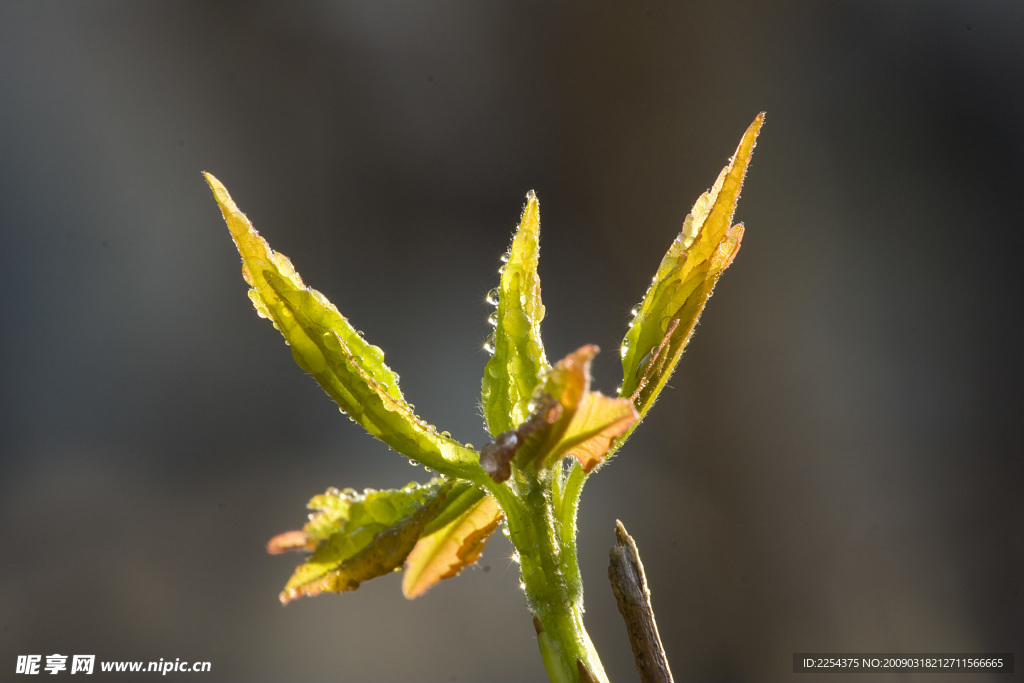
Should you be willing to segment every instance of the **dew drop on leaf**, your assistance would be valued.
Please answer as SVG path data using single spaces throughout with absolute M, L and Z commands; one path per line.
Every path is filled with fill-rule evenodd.
M 498 317 L 496 311 L 487 318 L 487 322 L 491 327 L 496 327 L 498 323 Z
M 520 337 L 525 336 L 529 328 L 530 322 L 528 315 L 522 309 L 512 309 L 505 312 L 502 320 L 504 328 L 509 335 L 515 337 Z
M 507 368 L 508 376 L 513 377 L 518 377 L 523 371 L 523 362 L 519 356 L 514 356 L 507 362 Z
M 341 344 L 335 332 L 331 331 L 323 333 L 323 341 L 325 346 L 332 351 L 337 351 L 341 349 Z
M 637 373 L 642 375 L 647 367 L 653 359 L 654 354 L 658 351 L 658 347 L 654 347 L 641 359 L 637 367 Z
M 493 288 L 487 292 L 485 299 L 487 303 L 493 306 L 497 306 L 499 302 L 500 291 L 499 288 Z

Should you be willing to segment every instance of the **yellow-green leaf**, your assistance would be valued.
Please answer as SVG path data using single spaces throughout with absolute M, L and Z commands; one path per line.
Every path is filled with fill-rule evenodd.
M 317 511 L 301 532 L 289 532 L 274 538 L 268 548 L 271 552 L 315 547 L 313 554 L 295 570 L 279 597 L 284 604 L 300 596 L 312 596 L 324 592 L 339 592 L 356 589 L 362 581 L 389 573 L 401 567 L 427 525 L 434 519 L 452 486 L 436 479 L 426 485 L 410 484 L 402 489 L 382 491 L 367 490 L 361 494 L 351 490 L 340 491 L 333 489 L 310 500 L 309 507 Z M 306 542 L 300 544 L 300 533 Z
M 487 296 L 492 303 L 497 297 L 497 310 L 490 320 L 495 326 L 493 336 L 487 342 L 488 350 L 493 353 L 486 366 L 482 384 L 482 404 L 487 427 L 493 436 L 523 423 L 529 415 L 528 401 L 540 377 L 549 367 L 544 350 L 539 326 L 544 316 L 539 277 L 537 271 L 539 252 L 539 202 L 532 190 L 528 195 L 518 228 L 505 259 L 499 288 Z
M 368 343 L 322 294 L 306 286 L 287 257 L 272 250 L 234 203 L 224 186 L 208 172 L 206 178 L 220 207 L 243 260 L 243 276 L 252 288 L 249 293 L 259 315 L 270 319 L 285 338 L 297 363 L 313 376 L 346 413 L 369 432 L 406 456 L 442 473 L 479 479 L 478 456 L 474 451 L 441 433 L 414 414 L 398 387 L 398 377 L 384 362 L 384 354 L 379 348 Z
M 738 251 L 743 232 L 742 225 L 732 225 L 731 221 L 754 146 L 765 115 L 760 113 L 748 128 L 730 162 L 723 170 L 710 190 L 700 197 L 685 220 L 681 231 L 668 250 L 642 302 L 634 309 L 635 315 L 622 344 L 623 381 L 619 394 L 632 400 L 642 418 L 654 402 L 670 376 L 720 275 L 732 261 Z
M 571 452 L 588 473 L 606 457 L 612 443 L 639 418 L 630 399 L 610 398 L 590 390 L 590 363 L 598 351 L 597 346 L 587 345 L 568 355 L 549 370 L 535 390 L 531 403 L 532 411 L 528 419 L 514 429 L 501 433 L 481 450 L 481 465 L 496 482 L 504 481 L 510 474 L 510 463 L 514 462 L 521 468 L 532 467 L 538 470 L 549 468 Z
M 477 488 L 467 487 L 456 498 L 453 490 L 445 502 L 444 508 L 428 526 L 407 559 L 402 586 L 404 595 L 410 599 L 418 597 L 442 580 L 453 577 L 466 567 L 477 561 L 486 543 L 500 524 L 503 514 L 492 496 Z
M 607 397 L 597 392 L 589 392 L 583 397 L 561 439 L 554 447 L 549 457 L 549 463 L 560 460 L 565 453 L 571 454 L 581 465 L 585 473 L 589 473 L 603 462 L 610 450 L 613 442 L 630 428 L 638 420 L 638 414 L 632 402 L 628 399 Z

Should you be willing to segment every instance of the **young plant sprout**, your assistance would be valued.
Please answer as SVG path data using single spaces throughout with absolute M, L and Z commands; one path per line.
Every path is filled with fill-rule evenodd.
M 544 664 L 552 682 L 608 681 L 583 622 L 583 590 L 577 558 L 576 516 L 583 484 L 625 441 L 647 413 L 671 375 L 721 273 L 731 264 L 740 246 L 744 227 L 730 223 L 763 118 L 763 113 L 750 124 L 735 153 L 710 189 L 700 196 L 662 260 L 642 301 L 637 305 L 620 349 L 624 377 L 614 397 L 591 390 L 589 367 L 598 347 L 586 345 L 552 364 L 545 355 L 540 328 L 544 313 L 538 276 L 539 202 L 531 191 L 509 251 L 504 257 L 499 285 L 486 296 L 496 308 L 489 321 L 495 327 L 485 346 L 491 354 L 482 377 L 482 409 L 492 441 L 477 451 L 418 417 L 399 389 L 398 376 L 385 364 L 383 350 L 367 342 L 323 294 L 306 286 L 287 257 L 271 249 L 232 200 L 224 186 L 209 173 L 205 174 L 241 255 L 249 295 L 260 317 L 269 318 L 286 340 L 299 367 L 311 374 L 350 419 L 398 452 L 439 474 L 431 481 L 388 490 L 330 489 L 308 501 L 314 513 L 302 529 L 278 535 L 268 543 L 268 552 L 303 551 L 309 553 L 279 594 L 283 604 L 302 596 L 354 590 L 364 581 L 404 568 L 402 591 L 410 600 L 477 561 L 489 537 L 503 524 L 518 556 L 528 610 L 532 613 Z

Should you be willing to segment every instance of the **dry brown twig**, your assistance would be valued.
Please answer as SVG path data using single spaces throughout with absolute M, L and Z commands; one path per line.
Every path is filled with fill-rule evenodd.
M 610 551 L 609 577 L 619 610 L 625 622 L 641 683 L 672 683 L 673 679 L 657 627 L 651 603 L 644 570 L 634 541 L 626 531 L 621 521 L 616 520 L 616 543 Z

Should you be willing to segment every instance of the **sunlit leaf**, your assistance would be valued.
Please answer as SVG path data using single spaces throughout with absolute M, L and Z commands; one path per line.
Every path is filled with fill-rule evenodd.
M 284 604 L 302 595 L 311 596 L 324 592 L 340 592 L 357 589 L 361 582 L 399 569 L 429 523 L 433 520 L 452 486 L 436 478 L 427 485 L 411 484 L 402 489 L 381 491 L 367 490 L 360 494 L 350 489 L 340 491 L 333 489 L 310 500 L 309 507 L 317 511 L 301 531 L 280 535 L 271 541 L 270 552 L 315 547 L 313 554 L 295 571 L 279 597 Z M 300 546 L 298 533 L 305 537 L 305 543 Z
M 477 561 L 487 541 L 497 528 L 503 517 L 495 499 L 478 488 L 466 486 L 458 493 L 454 490 L 448 495 L 442 508 L 427 527 L 407 559 L 402 588 L 406 598 L 414 599 L 442 580 L 455 576 L 464 568 L 473 564 Z
M 618 395 L 631 398 L 642 417 L 654 402 L 670 376 L 720 275 L 736 256 L 743 233 L 742 225 L 732 225 L 731 221 L 754 146 L 764 118 L 761 113 L 746 131 L 734 155 L 711 189 L 700 197 L 685 220 L 681 231 L 668 250 L 642 302 L 634 309 L 635 315 L 622 344 L 623 382 Z
M 475 452 L 450 438 L 416 416 L 398 388 L 398 377 L 384 362 L 384 353 L 377 347 L 369 344 L 321 293 L 306 287 L 287 257 L 272 250 L 234 203 L 222 184 L 208 172 L 206 178 L 220 207 L 243 260 L 243 277 L 251 285 L 250 296 L 259 314 L 270 319 L 285 338 L 297 363 L 312 375 L 345 412 L 371 434 L 407 456 L 442 473 L 473 478 L 479 471 Z
M 501 433 L 481 451 L 481 464 L 496 482 L 504 481 L 509 475 L 508 463 L 514 462 L 521 468 L 531 467 L 540 470 L 550 467 L 571 452 L 588 473 L 604 459 L 613 441 L 626 431 L 639 417 L 630 399 L 608 397 L 590 390 L 590 363 L 598 351 L 597 346 L 589 345 L 576 350 L 554 365 L 536 388 L 531 402 L 532 412 L 527 420 L 517 428 Z
M 563 454 L 568 453 L 577 459 L 585 472 L 589 473 L 605 460 L 613 442 L 630 428 L 638 420 L 638 414 L 632 402 L 628 399 L 607 397 L 597 392 L 587 392 L 581 401 L 561 440 L 552 450 L 551 460 L 559 460 Z
M 539 249 L 539 203 L 534 193 L 530 192 L 502 272 L 499 288 L 487 296 L 491 302 L 497 297 L 497 308 L 491 320 L 495 326 L 493 337 L 488 340 L 488 347 L 493 353 L 486 366 L 482 386 L 482 405 L 488 429 L 494 436 L 521 424 L 529 414 L 528 402 L 541 374 L 549 367 L 541 340 L 540 325 L 544 315 L 539 278 L 537 272 Z

